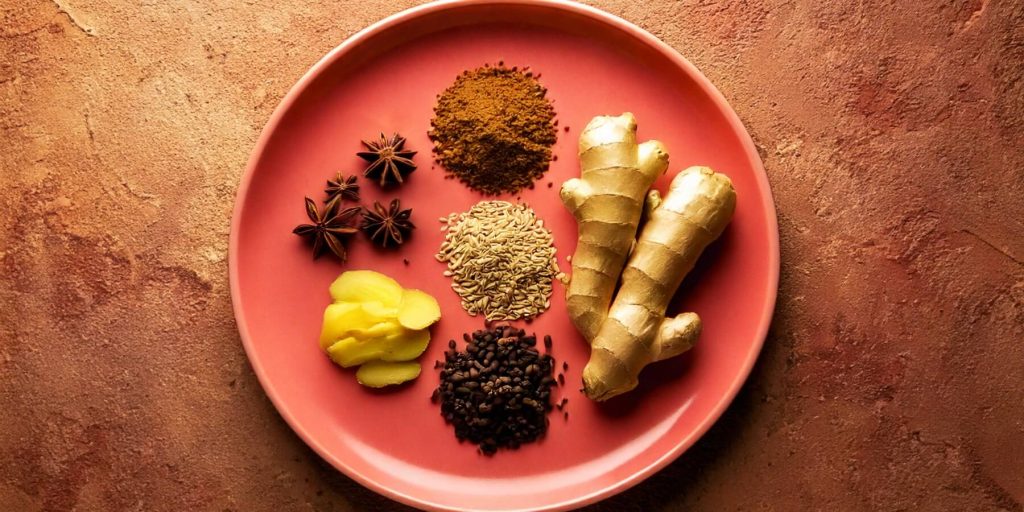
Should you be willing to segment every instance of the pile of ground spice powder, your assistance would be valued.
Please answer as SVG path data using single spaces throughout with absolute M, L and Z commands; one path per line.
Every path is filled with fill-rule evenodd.
M 487 66 L 463 72 L 438 98 L 429 136 L 434 143 L 434 156 L 449 173 L 471 188 L 489 195 L 517 192 L 531 185 L 547 171 L 552 157 L 551 149 L 557 138 L 554 108 L 546 96 L 547 91 L 530 71 L 506 67 L 500 62 L 498 66 Z

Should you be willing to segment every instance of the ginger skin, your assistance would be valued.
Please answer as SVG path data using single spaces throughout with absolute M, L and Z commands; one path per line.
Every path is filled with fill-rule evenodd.
M 647 364 L 679 355 L 692 347 L 702 329 L 701 321 L 695 313 L 684 313 L 667 319 L 664 315 L 670 300 L 707 245 L 719 237 L 732 217 L 736 202 L 736 193 L 729 178 L 706 167 L 691 167 L 681 172 L 674 178 L 664 199 L 659 202 L 656 193 L 648 198 L 649 218 L 622 273 L 621 286 L 610 309 L 597 334 L 591 341 L 592 347 L 591 358 L 583 371 L 584 391 L 591 399 L 602 401 L 631 390 L 637 386 L 639 373 Z M 573 256 L 574 270 L 579 256 Z M 582 261 L 580 265 L 599 266 Z M 628 248 L 631 238 L 624 242 Z
M 589 342 L 594 339 L 606 318 L 615 288 L 633 243 L 644 206 L 647 191 L 656 179 L 664 173 L 668 165 L 668 155 L 661 142 L 653 141 L 637 144 L 635 119 L 630 112 L 617 116 L 596 116 L 581 133 L 579 143 L 581 176 L 567 181 L 562 185 L 560 196 L 564 204 L 577 220 L 579 235 L 577 248 L 572 260 L 572 279 L 568 287 L 566 298 L 569 315 L 577 329 Z

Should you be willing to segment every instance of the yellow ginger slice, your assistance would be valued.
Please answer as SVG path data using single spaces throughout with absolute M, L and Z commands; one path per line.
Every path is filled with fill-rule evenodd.
M 403 289 L 395 280 L 383 274 L 367 270 L 355 270 L 342 273 L 330 286 L 330 294 L 335 302 L 378 302 L 385 306 L 395 308 L 401 303 Z
M 398 322 L 405 328 L 414 330 L 425 329 L 440 319 L 441 314 L 439 305 L 435 298 L 426 293 L 419 290 L 410 289 L 404 291 L 398 310 Z
M 422 368 L 418 362 L 395 362 L 373 361 L 360 366 L 356 373 L 357 382 L 365 386 L 376 388 L 400 384 L 417 378 Z
M 385 347 L 381 360 L 394 362 L 414 360 L 424 353 L 429 343 L 431 338 L 429 330 L 424 329 L 422 330 L 406 330 L 401 333 L 386 337 L 383 343 Z

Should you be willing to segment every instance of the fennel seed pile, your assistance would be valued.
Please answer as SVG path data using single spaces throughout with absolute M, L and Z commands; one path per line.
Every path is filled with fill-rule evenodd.
M 563 280 L 565 276 L 558 268 L 551 234 L 528 206 L 499 201 L 484 201 L 475 205 L 468 212 L 456 213 L 440 219 L 447 233 L 436 258 L 448 266 L 444 274 L 452 278 L 452 288 L 460 296 L 463 307 L 472 317 L 482 313 L 488 321 L 531 318 L 549 308 L 553 279 Z

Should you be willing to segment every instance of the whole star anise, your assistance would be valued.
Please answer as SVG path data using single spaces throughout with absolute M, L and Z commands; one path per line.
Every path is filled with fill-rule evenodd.
M 387 209 L 378 201 L 374 202 L 372 211 L 368 209 L 363 213 L 362 230 L 370 239 L 379 245 L 386 248 L 392 243 L 396 246 L 401 245 L 415 227 L 410 220 L 412 209 L 401 210 L 399 199 L 393 199 Z
M 340 198 L 336 196 L 325 205 L 323 211 L 319 210 L 315 202 L 309 198 L 305 198 L 306 213 L 313 224 L 303 224 L 296 227 L 292 233 L 313 240 L 313 258 L 318 259 L 327 248 L 344 263 L 347 257 L 347 253 L 342 241 L 342 237 L 348 236 L 359 231 L 349 223 L 360 211 L 360 207 L 339 208 Z
M 339 172 L 336 179 L 327 181 L 327 186 L 324 190 L 328 196 L 328 201 L 336 197 L 340 197 L 342 201 L 347 200 L 355 202 L 359 202 L 359 185 L 356 181 L 356 176 L 344 176 Z
M 378 180 L 381 186 L 403 183 L 403 177 L 416 169 L 416 165 L 411 159 L 417 152 L 404 149 L 405 139 L 396 133 L 389 139 L 382 132 L 377 141 L 361 141 L 368 151 L 358 152 L 356 155 L 370 163 L 364 172 L 364 176 Z

